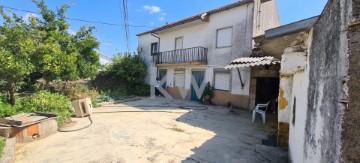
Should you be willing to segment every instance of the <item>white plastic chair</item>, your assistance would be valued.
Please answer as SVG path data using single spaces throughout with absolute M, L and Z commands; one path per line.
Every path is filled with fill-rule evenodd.
M 266 112 L 268 108 L 270 101 L 268 103 L 264 104 L 257 104 L 256 108 L 255 109 L 254 111 L 253 109 L 252 122 L 254 123 L 256 117 L 256 113 L 258 113 L 262 115 L 263 124 L 265 124 L 266 116 Z M 265 110 L 261 110 L 260 108 L 265 108 Z

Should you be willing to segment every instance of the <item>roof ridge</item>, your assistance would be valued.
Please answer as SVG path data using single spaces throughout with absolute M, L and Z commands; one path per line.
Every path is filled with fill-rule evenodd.
M 171 23 L 167 24 L 151 30 L 138 34 L 136 35 L 138 36 L 146 34 L 160 31 L 174 27 L 180 25 L 190 22 L 200 19 L 201 19 L 202 15 L 206 13 L 211 14 L 212 14 L 226 10 L 231 9 L 238 6 L 249 3 L 249 2 L 253 2 L 255 0 L 240 0 L 242 1 L 237 1 L 233 3 L 213 9 L 194 15 L 187 17 Z

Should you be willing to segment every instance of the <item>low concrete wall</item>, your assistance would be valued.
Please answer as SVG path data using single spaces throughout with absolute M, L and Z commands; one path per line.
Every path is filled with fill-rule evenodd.
M 14 162 L 15 152 L 16 139 L 14 138 L 10 138 L 12 139 L 6 139 L 6 144 L 4 148 L 4 152 L 1 158 L 0 159 L 0 163 L 9 163 Z
M 249 105 L 249 96 L 238 95 L 230 94 L 230 93 L 226 91 L 214 90 L 214 96 L 211 101 L 212 101 L 213 104 L 226 106 L 229 102 L 234 106 L 239 108 L 248 109 Z
M 13 128 L 9 137 L 11 138 L 15 137 L 17 142 L 20 143 L 28 142 L 36 140 L 42 138 L 46 137 L 55 133 L 56 133 L 58 128 L 56 119 L 48 119 L 48 120 L 35 124 L 29 126 L 17 128 Z

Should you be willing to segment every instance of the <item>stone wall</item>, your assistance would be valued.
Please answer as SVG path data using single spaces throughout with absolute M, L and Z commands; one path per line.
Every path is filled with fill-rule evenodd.
M 343 129 L 342 126 L 344 112 L 347 106 L 347 88 L 346 86 L 348 62 L 346 30 L 345 27 L 348 22 L 347 12 L 349 14 L 349 5 L 351 5 L 349 1 L 330 0 L 324 10 L 313 30 L 313 42 L 310 50 L 309 63 L 309 76 L 308 99 L 308 105 L 305 126 L 304 153 L 304 158 L 305 162 L 341 162 L 341 149 L 342 143 L 341 138 Z
M 359 92 L 360 88 L 360 29 L 360 0 L 353 0 L 352 9 L 353 13 L 352 14 L 353 18 L 351 24 L 348 29 L 347 37 L 348 37 L 349 66 L 348 75 L 350 77 L 346 80 L 348 88 L 348 99 L 343 102 L 348 102 L 348 106 L 345 111 L 344 115 L 343 120 L 342 150 L 342 161 L 347 162 L 356 162 L 360 160 L 360 138 L 359 140 L 360 132 L 360 121 L 359 117 L 360 113 L 360 96 Z

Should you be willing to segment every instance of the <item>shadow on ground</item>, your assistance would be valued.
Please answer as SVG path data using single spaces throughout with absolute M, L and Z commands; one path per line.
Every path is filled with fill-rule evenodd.
M 257 115 L 255 123 L 251 122 L 252 111 L 248 110 L 238 110 L 234 113 L 231 113 L 226 107 L 216 106 L 207 106 L 207 110 L 202 110 L 202 107 L 193 107 L 193 110 L 176 119 L 176 121 L 181 122 L 196 127 L 211 131 L 216 134 L 213 138 L 208 140 L 200 146 L 192 149 L 194 154 L 181 161 L 185 163 L 192 162 L 232 162 L 236 163 L 241 162 L 288 162 L 287 152 L 279 148 L 261 145 L 262 140 L 266 139 L 276 131 L 277 125 L 277 114 L 268 113 L 266 116 L 267 119 L 266 124 L 262 124 L 261 116 Z M 161 99 L 152 99 L 155 100 L 165 100 L 155 105 L 151 105 L 147 103 L 141 103 L 142 101 L 136 103 L 132 102 L 126 103 L 127 106 L 137 107 L 143 110 L 158 110 L 162 108 L 166 110 L 180 106 L 204 106 L 195 102 L 176 100 L 167 100 Z

